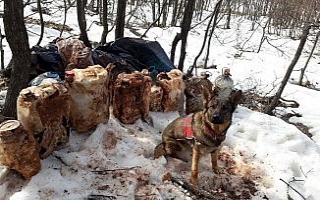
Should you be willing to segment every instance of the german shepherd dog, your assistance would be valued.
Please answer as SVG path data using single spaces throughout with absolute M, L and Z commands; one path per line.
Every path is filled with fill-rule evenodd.
M 156 146 L 154 152 L 154 159 L 158 158 L 161 156 L 168 156 L 185 161 L 190 160 L 190 152 L 191 154 L 191 184 L 195 186 L 197 185 L 198 167 L 200 156 L 210 153 L 211 155 L 211 162 L 213 171 L 218 175 L 220 170 L 217 164 L 220 148 L 221 150 L 221 143 L 226 139 L 226 133 L 232 122 L 232 117 L 234 112 L 242 97 L 242 90 L 233 90 L 228 98 L 224 99 L 219 98 L 219 91 L 216 89 L 210 89 L 206 87 L 203 87 L 203 95 L 204 103 L 203 110 L 189 115 L 177 118 L 166 127 L 162 135 L 162 143 Z

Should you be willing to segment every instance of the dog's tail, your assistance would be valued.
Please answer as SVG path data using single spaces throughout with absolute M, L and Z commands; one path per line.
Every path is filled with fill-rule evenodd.
M 154 152 L 154 159 L 156 159 L 162 156 L 166 155 L 165 147 L 164 143 L 161 143 L 155 147 Z

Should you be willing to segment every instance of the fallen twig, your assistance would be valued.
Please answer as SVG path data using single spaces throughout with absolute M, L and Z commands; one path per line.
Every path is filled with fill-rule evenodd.
M 177 178 L 172 177 L 171 180 L 171 182 L 180 186 L 184 189 L 187 190 L 200 199 L 206 199 L 215 200 L 226 199 L 226 197 L 220 197 L 216 196 L 208 191 L 206 191 L 197 187 L 194 186 L 189 183 L 182 180 L 178 180 Z
M 294 188 L 288 183 L 287 182 L 280 178 L 281 181 L 285 183 L 288 187 L 288 190 L 290 188 L 298 194 L 305 200 L 307 199 L 299 192 L 299 191 Z M 288 191 L 288 195 L 289 197 L 289 193 Z M 292 199 L 291 196 L 290 198 Z M 291 180 L 290 182 L 292 182 Z
M 111 169 L 101 170 L 97 170 L 91 171 L 94 173 L 104 175 L 108 174 L 109 172 L 120 171 L 130 170 L 138 168 L 142 168 L 139 166 L 135 166 L 133 167 L 125 168 Z
M 64 161 L 63 161 L 61 157 L 53 154 L 53 156 L 59 160 L 64 166 L 70 166 Z
M 95 195 L 88 195 L 90 196 L 86 199 L 89 200 L 112 200 L 117 198 L 115 196 L 107 195 L 103 195 L 97 194 Z

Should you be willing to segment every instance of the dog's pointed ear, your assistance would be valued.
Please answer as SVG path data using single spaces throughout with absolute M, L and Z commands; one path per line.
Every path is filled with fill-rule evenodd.
M 243 95 L 242 90 L 233 90 L 229 98 L 232 104 L 233 110 L 234 111 L 237 107 L 243 97 Z

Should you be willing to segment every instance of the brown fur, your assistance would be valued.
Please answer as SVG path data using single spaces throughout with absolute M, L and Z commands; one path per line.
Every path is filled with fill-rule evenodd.
M 107 123 L 109 119 L 110 114 L 109 109 L 109 86 L 110 72 L 115 65 L 109 64 L 106 69 L 98 65 L 90 66 L 84 69 L 73 69 L 74 76 L 70 77 L 66 77 L 67 83 L 67 87 L 69 91 L 71 98 L 71 105 L 70 116 L 71 126 L 77 130 L 77 132 L 86 132 L 91 129 L 95 128 L 99 123 Z
M 180 70 L 176 69 L 174 69 L 167 73 L 161 72 L 163 73 L 159 73 L 157 77 L 159 81 L 159 85 L 162 87 L 163 91 L 162 105 L 163 109 L 164 112 L 175 111 L 180 111 L 184 108 L 182 107 L 181 107 L 183 100 L 185 85 L 183 78 L 183 74 Z
M 150 92 L 151 90 L 151 77 L 147 75 L 143 72 L 135 72 L 128 74 L 124 73 L 119 74 L 117 78 L 113 84 L 114 95 L 113 96 L 113 115 L 123 123 L 130 124 L 134 123 L 137 119 L 141 118 L 146 121 L 149 117 Z
M 40 171 L 41 167 L 39 156 L 37 149 L 37 144 L 32 134 L 25 130 L 24 130 L 19 121 L 15 120 L 8 120 L 0 124 L 1 129 L 0 134 L 0 164 L 6 166 L 11 169 L 15 170 L 21 174 L 25 179 L 29 179 Z M 8 125 L 10 121 L 14 121 L 19 127 L 11 127 Z
M 229 98 L 224 100 L 217 98 L 219 92 L 216 90 L 212 91 L 204 87 L 203 92 L 204 101 L 203 110 L 194 114 L 192 118 L 191 125 L 194 135 L 194 139 L 186 139 L 184 131 L 184 121 L 186 116 L 178 118 L 168 125 L 165 129 L 162 136 L 162 143 L 155 147 L 154 155 L 155 159 L 161 156 L 168 156 L 187 161 L 189 155 L 183 153 L 188 152 L 192 154 L 191 167 L 191 183 L 196 186 L 197 182 L 198 172 L 198 167 L 200 156 L 210 153 L 211 155 L 212 168 L 215 173 L 219 173 L 219 168 L 217 164 L 217 160 L 219 153 L 221 142 L 225 141 L 225 135 L 232 122 L 232 116 L 242 96 L 242 90 L 233 91 Z
M 57 47 L 59 52 L 65 63 L 68 67 L 68 70 L 72 70 L 74 68 L 85 68 L 88 66 L 93 65 L 93 61 L 91 55 L 91 49 L 85 46 L 85 44 L 81 40 L 74 38 L 71 38 L 67 39 L 61 39 L 56 42 Z
M 186 114 L 194 113 L 199 111 L 203 110 L 203 91 L 202 93 L 203 87 L 209 88 L 207 89 L 212 89 L 213 85 L 206 77 L 192 77 L 187 80 L 186 81 L 186 87 L 184 93 L 185 91 L 186 101 Z
M 34 136 L 40 147 L 39 151 L 40 155 L 40 158 L 46 158 L 55 150 L 69 141 L 69 136 L 68 132 L 69 127 L 68 120 L 69 122 L 70 100 L 70 96 L 64 84 L 56 83 L 49 83 L 44 85 L 33 86 L 23 89 L 20 93 L 17 100 L 17 116 L 25 130 L 34 135 Z

